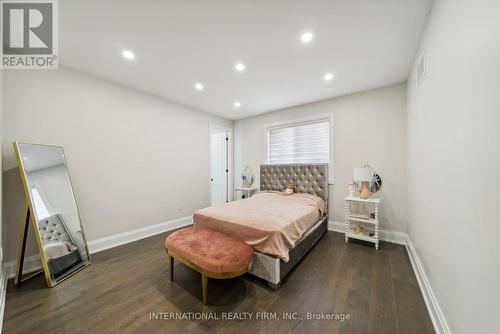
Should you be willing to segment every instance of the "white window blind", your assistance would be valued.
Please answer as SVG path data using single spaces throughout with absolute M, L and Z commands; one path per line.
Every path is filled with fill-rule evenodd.
M 329 163 L 329 130 L 330 128 L 329 119 L 312 122 L 304 123 L 271 128 L 268 131 L 268 163 L 272 164 L 289 163 Z
M 32 195 L 33 201 L 38 219 L 42 219 L 46 218 L 50 216 L 50 214 L 38 191 L 35 187 L 30 190 L 32 191 Z

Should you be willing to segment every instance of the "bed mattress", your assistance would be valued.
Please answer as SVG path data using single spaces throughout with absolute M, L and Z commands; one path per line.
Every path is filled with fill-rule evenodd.
M 306 231 L 325 215 L 326 204 L 320 197 L 305 193 L 298 193 L 286 196 L 278 192 L 268 191 L 270 192 L 260 192 L 249 198 L 213 206 L 196 211 L 193 217 L 195 226 L 202 226 L 234 237 L 246 242 L 259 252 L 280 258 L 287 263 L 289 259 L 289 252 Z

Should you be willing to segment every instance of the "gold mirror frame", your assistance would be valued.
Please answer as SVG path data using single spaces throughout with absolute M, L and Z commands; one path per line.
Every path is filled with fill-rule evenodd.
M 84 231 L 77 199 L 75 195 L 74 189 L 65 154 L 63 146 L 50 145 L 34 143 L 14 141 L 13 144 L 25 195 L 26 207 L 25 211 L 26 213 L 24 221 L 21 225 L 21 234 L 19 244 L 15 281 L 15 285 L 18 286 L 25 281 L 36 276 L 44 271 L 46 283 L 48 287 L 53 287 L 87 267 L 91 264 L 91 260 L 87 242 Z M 30 193 L 29 188 L 28 180 L 23 160 L 21 154 L 19 145 L 23 144 L 45 146 L 58 148 L 62 149 L 64 165 L 67 171 L 72 194 L 74 199 L 86 252 L 88 260 L 86 264 L 54 282 L 51 279 L 47 261 L 43 247 L 43 243 L 37 223 L 37 219 Z M 43 268 L 34 272 L 30 273 L 23 277 L 23 268 L 25 253 L 30 221 L 34 232 Z

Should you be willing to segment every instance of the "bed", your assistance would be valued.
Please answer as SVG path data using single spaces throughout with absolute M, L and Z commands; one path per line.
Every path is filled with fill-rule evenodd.
M 274 289 L 278 289 L 283 279 L 317 242 L 327 229 L 328 177 L 328 164 L 281 164 L 279 165 L 261 165 L 260 172 L 260 192 L 250 198 L 223 204 L 199 210 L 194 215 L 194 225 L 204 227 L 233 236 L 250 244 L 254 249 L 254 262 L 250 273 L 267 281 L 269 286 Z M 296 194 L 288 196 L 280 194 L 290 182 L 297 186 Z
M 79 250 L 69 232 L 62 217 L 58 214 L 53 215 L 41 220 L 38 223 L 40 234 L 42 241 L 45 255 L 48 265 L 50 274 L 53 279 L 56 279 L 69 270 L 79 264 L 82 260 Z

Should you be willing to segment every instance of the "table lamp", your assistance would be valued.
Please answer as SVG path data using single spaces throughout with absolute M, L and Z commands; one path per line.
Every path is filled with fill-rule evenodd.
M 370 188 L 369 187 L 369 183 L 372 181 L 373 177 L 373 171 L 368 167 L 355 167 L 353 171 L 353 180 L 356 181 L 361 182 L 361 184 L 360 197 L 365 199 L 369 197 L 371 194 Z

